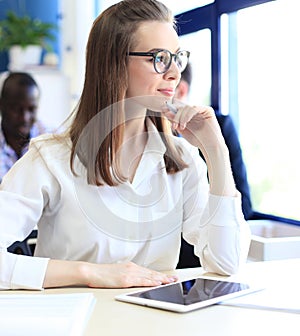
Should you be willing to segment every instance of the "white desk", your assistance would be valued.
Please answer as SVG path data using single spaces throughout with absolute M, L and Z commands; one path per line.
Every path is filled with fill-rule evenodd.
M 114 296 L 122 292 L 130 292 L 134 289 L 100 289 L 78 288 L 66 288 L 62 289 L 46 289 L 42 295 L 62 293 L 94 293 L 97 302 L 83 336 L 114 336 L 118 335 L 131 336 L 139 335 L 146 336 L 166 335 L 177 336 L 201 335 L 206 336 L 257 336 L 264 335 L 281 336 L 285 335 L 300 336 L 300 314 L 256 309 L 233 307 L 216 305 L 185 314 L 181 314 L 115 301 Z M 238 275 L 230 277 L 230 279 L 252 283 L 268 282 L 272 287 L 278 284 L 278 288 L 285 289 L 285 278 L 289 279 L 298 291 L 300 291 L 300 259 L 290 259 L 288 260 L 248 263 Z M 185 279 L 203 274 L 203 270 L 199 268 L 179 270 L 174 271 L 181 279 Z M 27 293 L 32 294 L 41 292 L 23 291 L 9 291 L 6 295 L 22 294 Z

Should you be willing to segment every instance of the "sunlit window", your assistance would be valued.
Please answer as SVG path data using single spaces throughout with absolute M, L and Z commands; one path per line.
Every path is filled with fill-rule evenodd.
M 181 49 L 185 49 L 191 51 L 190 60 L 192 71 L 192 83 L 189 98 L 190 103 L 197 105 L 202 104 L 206 105 L 210 104 L 211 80 L 211 32 L 209 29 L 205 29 L 186 35 L 180 37 L 180 45 Z
M 236 17 L 236 39 L 236 57 L 229 56 L 228 45 L 222 45 L 223 72 L 222 85 L 228 97 L 228 102 L 223 98 L 223 104 L 232 105 L 231 95 L 235 97 L 236 106 L 239 116 L 239 134 L 247 167 L 253 204 L 256 211 L 267 213 L 300 220 L 300 208 L 298 199 L 300 184 L 300 170 L 299 157 L 300 131 L 299 120 L 300 108 L 298 102 L 300 94 L 300 62 L 299 37 L 300 27 L 298 5 L 298 0 L 278 0 L 261 5 L 245 9 L 237 12 Z M 233 76 L 236 76 L 236 83 L 232 84 L 231 72 L 223 68 L 227 60 Z M 222 31 L 227 31 L 228 25 L 229 20 L 222 20 Z

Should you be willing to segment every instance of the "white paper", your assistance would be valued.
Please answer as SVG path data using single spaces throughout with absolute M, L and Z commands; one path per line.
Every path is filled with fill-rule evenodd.
M 299 288 L 292 286 L 289 289 L 286 283 L 281 286 L 269 288 L 253 293 L 230 300 L 224 301 L 220 304 L 234 306 L 251 308 L 283 311 L 287 312 L 300 314 L 300 292 Z
M 45 295 L 41 294 L 11 294 L 0 295 L 0 336 L 14 336 L 19 335 L 42 336 L 69 336 L 67 335 L 77 336 L 82 335 L 88 321 L 96 300 L 92 293 L 65 294 L 49 294 Z

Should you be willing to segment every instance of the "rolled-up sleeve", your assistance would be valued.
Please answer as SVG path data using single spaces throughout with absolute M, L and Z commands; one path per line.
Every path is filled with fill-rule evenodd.
M 45 274 L 49 259 L 47 258 L 42 258 L 32 257 L 20 255 L 16 255 L 8 252 L 2 249 L 0 252 L 0 289 L 20 289 L 39 290 L 43 289 L 44 274 Z
M 194 252 L 200 259 L 201 265 L 206 271 L 224 275 L 228 275 L 236 273 L 247 258 L 251 236 L 249 227 L 243 216 L 241 205 L 241 196 L 237 190 L 237 197 L 218 196 L 210 194 L 207 180 L 206 169 L 203 165 L 203 163 L 197 152 L 193 152 L 193 163 L 191 161 L 184 180 L 184 205 L 185 213 L 183 221 L 183 237 L 186 241 L 194 246 Z
M 195 248 L 195 252 L 200 258 L 202 266 L 209 272 L 214 272 L 219 274 L 228 275 L 236 273 L 247 258 L 250 241 L 250 230 L 243 216 L 241 209 L 241 198 L 239 194 L 237 197 L 223 197 L 210 195 L 207 207 L 202 218 L 204 225 L 199 227 L 198 239 Z

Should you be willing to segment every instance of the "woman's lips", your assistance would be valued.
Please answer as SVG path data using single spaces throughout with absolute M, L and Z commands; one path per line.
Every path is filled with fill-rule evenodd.
M 175 90 L 171 88 L 168 88 L 164 89 L 158 89 L 159 92 L 168 97 L 173 97 L 175 93 Z

